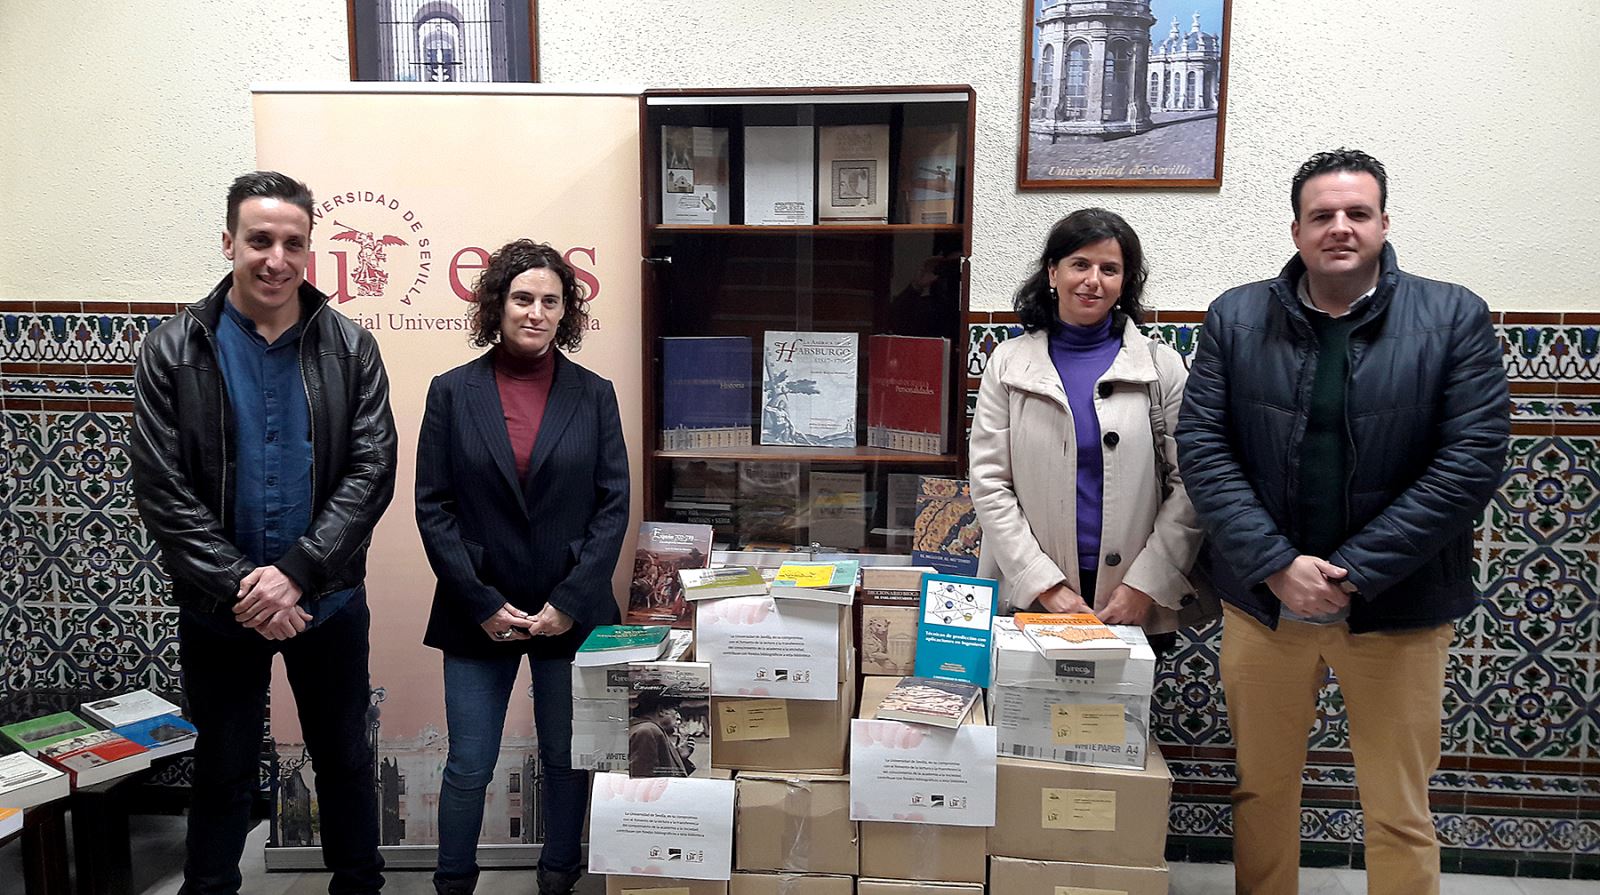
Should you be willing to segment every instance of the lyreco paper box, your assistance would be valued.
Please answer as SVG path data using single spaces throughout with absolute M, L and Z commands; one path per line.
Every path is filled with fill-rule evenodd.
M 855 876 L 859 869 L 857 825 L 849 819 L 851 783 L 847 776 L 743 771 L 737 777 L 735 869 L 742 871 L 778 871 Z
M 991 686 L 1024 686 L 1042 689 L 1063 688 L 1086 692 L 1149 696 L 1153 689 L 1156 660 L 1143 631 L 1135 626 L 1111 626 L 1112 630 L 1133 648 L 1126 659 L 1093 661 L 1077 659 L 1047 659 L 1016 629 L 1014 620 L 1008 617 L 999 617 L 994 620 L 991 660 Z
M 861 876 L 887 879 L 982 884 L 985 878 L 987 857 L 985 828 L 903 823 L 861 822 Z
M 1014 859 L 994 856 L 990 863 L 990 887 L 993 892 L 1009 895 L 1168 895 L 1168 867 L 1164 864 L 1154 867 L 1132 867 Z
M 720 697 L 711 697 L 712 743 L 713 767 L 730 769 L 777 771 L 809 771 L 842 775 L 848 771 L 846 757 L 855 692 L 853 682 L 837 685 L 834 701 Z
M 756 596 L 700 601 L 695 612 L 696 656 L 712 665 L 712 695 L 717 696 L 769 696 L 777 698 L 827 701 L 835 699 L 838 684 L 849 679 L 848 671 L 851 640 L 848 607 L 810 600 Z
M 1001 757 L 997 764 L 997 823 L 988 832 L 989 854 L 1005 857 L 1152 868 L 1163 865 L 1172 777 L 1153 741 L 1148 744 L 1149 762 L 1144 770 L 1100 768 Z
M 639 895 L 644 892 L 653 895 L 729 895 L 729 883 L 725 881 L 712 881 L 672 878 L 618 875 L 611 875 L 606 878 L 606 895 Z
M 856 638 L 860 652 L 861 674 L 902 676 L 909 675 L 913 672 L 917 638 L 917 627 L 920 611 L 918 605 L 865 605 L 858 606 L 859 628 Z
M 853 895 L 855 888 L 855 879 L 849 876 L 784 873 L 762 873 L 734 871 L 729 884 L 729 895 Z
M 591 797 L 589 867 L 591 873 L 669 876 L 686 879 L 727 880 L 732 870 L 732 841 L 735 788 L 732 780 L 693 778 L 632 778 L 616 773 L 596 774 Z
M 988 691 L 989 714 L 997 730 L 999 755 L 1111 767 L 1144 768 L 1147 757 L 1146 745 L 1150 736 L 1150 695 L 1127 695 L 1060 689 L 997 686 Z
M 980 883 L 938 883 L 923 881 L 887 879 L 870 879 L 864 878 L 858 881 L 856 891 L 860 895 L 943 895 L 984 895 L 984 886 Z

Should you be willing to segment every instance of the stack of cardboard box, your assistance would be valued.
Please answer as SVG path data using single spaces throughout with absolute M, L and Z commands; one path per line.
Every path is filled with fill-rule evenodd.
M 857 824 L 849 819 L 850 779 L 842 775 L 741 771 L 737 778 L 735 871 L 730 882 L 730 895 L 851 895 L 859 868 L 859 838 Z

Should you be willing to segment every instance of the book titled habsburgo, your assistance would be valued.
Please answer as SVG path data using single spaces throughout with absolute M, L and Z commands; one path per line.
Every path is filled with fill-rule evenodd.
M 859 339 L 857 333 L 770 331 L 766 332 L 763 357 L 761 444 L 766 445 L 787 445 L 849 448 L 856 444 L 857 381 L 859 360 Z

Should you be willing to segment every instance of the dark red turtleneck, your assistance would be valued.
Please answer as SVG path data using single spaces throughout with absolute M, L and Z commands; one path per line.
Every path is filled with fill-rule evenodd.
M 494 368 L 497 387 L 519 479 L 525 479 L 552 384 L 555 365 L 555 350 L 553 346 L 538 358 L 519 357 L 501 347 L 494 348 Z

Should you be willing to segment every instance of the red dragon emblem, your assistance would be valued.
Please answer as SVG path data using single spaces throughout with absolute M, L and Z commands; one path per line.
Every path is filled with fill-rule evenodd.
M 386 246 L 407 245 L 406 241 L 394 235 L 375 236 L 372 232 L 363 232 L 334 220 L 333 225 L 344 229 L 330 237 L 335 240 L 355 242 L 360 247 L 356 267 L 352 278 L 358 287 L 357 297 L 382 297 L 389 275 L 381 267 L 388 259 L 384 250 Z

